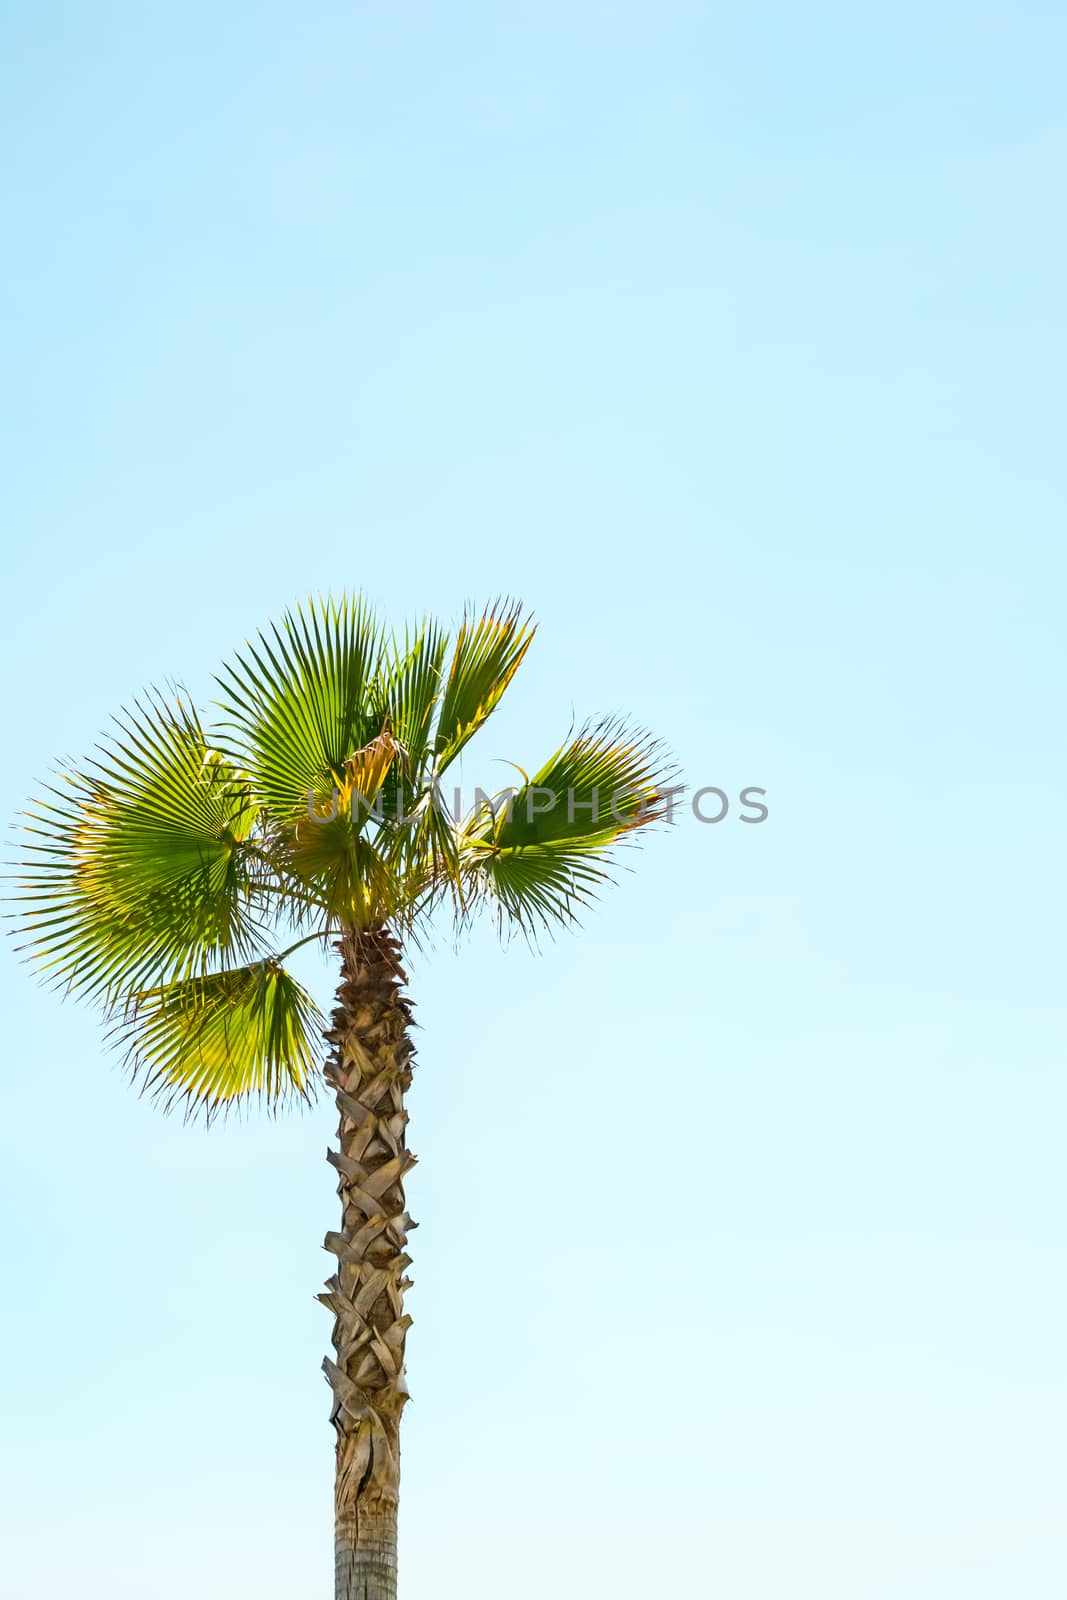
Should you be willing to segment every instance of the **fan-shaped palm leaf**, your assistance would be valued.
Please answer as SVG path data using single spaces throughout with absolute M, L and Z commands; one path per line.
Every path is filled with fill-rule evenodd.
M 186 975 L 225 954 L 249 952 L 256 944 L 257 863 L 246 843 L 256 816 L 248 779 L 208 746 L 196 715 L 181 698 L 172 706 L 152 695 L 116 720 L 116 731 L 80 771 L 64 771 L 27 815 L 28 842 L 18 903 L 21 928 L 41 967 L 55 980 L 107 1001 L 145 975 Z
M 518 604 L 499 603 L 487 609 L 476 621 L 465 619 L 457 637 L 442 698 L 435 739 L 436 767 L 440 774 L 488 719 L 513 679 L 534 636 L 535 628 Z
M 275 959 L 266 959 L 243 967 L 199 976 L 147 990 L 133 996 L 115 1033 L 126 1046 L 135 1074 L 143 1074 L 147 1088 L 210 1114 L 223 1105 L 255 1094 L 272 1103 L 294 1092 L 306 1097 L 312 1084 L 324 1020 L 308 994 Z
M 343 785 L 345 759 L 380 732 L 372 693 L 382 654 L 382 630 L 364 602 L 343 597 L 340 602 L 313 600 L 289 613 L 267 634 L 260 633 L 217 680 L 224 696 L 221 704 L 241 759 L 253 775 L 258 794 L 276 818 L 287 820 L 314 794 L 327 793 L 332 785 Z
M 636 830 L 661 820 L 668 814 L 666 790 L 673 774 L 657 741 L 616 719 L 585 726 L 517 790 L 504 792 L 475 812 L 464 830 L 462 870 L 473 900 L 494 902 L 503 923 L 512 922 L 528 934 L 572 920 L 610 878 L 614 849 Z

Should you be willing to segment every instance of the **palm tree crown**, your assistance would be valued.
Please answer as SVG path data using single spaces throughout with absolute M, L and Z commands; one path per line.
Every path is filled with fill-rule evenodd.
M 441 780 L 498 704 L 529 649 L 535 627 L 519 606 L 503 602 L 464 619 L 453 640 L 431 619 L 397 637 L 384 629 L 361 598 L 309 601 L 246 644 L 220 675 L 216 725 L 206 728 L 186 697 L 148 693 L 121 715 L 90 761 L 63 769 L 29 810 L 18 916 L 30 950 L 52 981 L 99 1002 L 135 1073 L 150 1090 L 206 1115 L 254 1095 L 271 1104 L 311 1092 L 322 1064 L 324 1019 L 284 961 L 302 943 L 388 928 L 415 942 L 441 906 L 462 925 L 483 906 L 530 935 L 572 919 L 606 880 L 614 848 L 666 814 L 667 762 L 654 739 L 616 720 L 583 726 L 513 791 L 456 805 Z

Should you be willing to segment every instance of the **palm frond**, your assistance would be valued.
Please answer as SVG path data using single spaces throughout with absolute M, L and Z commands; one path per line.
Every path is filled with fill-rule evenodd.
M 112 1037 L 123 1046 L 135 1077 L 141 1079 L 148 1091 L 210 1116 L 221 1108 L 255 1096 L 272 1105 L 294 1094 L 308 1098 L 313 1084 L 325 1022 L 307 992 L 274 958 L 151 988 L 133 996 Z
M 377 736 L 347 757 L 344 763 L 344 786 L 339 796 L 348 807 L 355 807 L 357 815 L 369 816 L 374 810 L 384 783 L 397 760 L 403 756 L 403 749 L 391 731 L 388 723 Z
M 581 911 L 591 904 L 603 886 L 611 881 L 611 872 L 598 858 L 597 848 L 580 844 L 568 846 L 556 842 L 512 847 L 476 846 L 468 849 L 464 858 L 467 899 L 461 911 L 465 921 L 482 905 L 494 909 L 502 935 L 515 928 L 534 942 L 538 934 L 578 920 Z
M 451 898 L 458 911 L 462 904 L 464 879 L 461 856 L 461 832 L 438 785 L 432 784 L 406 800 L 411 807 L 398 822 L 387 821 L 376 841 L 388 861 L 397 881 L 408 886 L 404 919 L 408 929 L 429 905 Z
M 48 978 L 111 1005 L 122 991 L 147 980 L 189 975 L 224 956 L 244 958 L 257 947 L 260 878 L 254 852 L 247 842 L 257 816 L 247 778 L 208 746 L 196 714 L 180 697 L 172 706 L 152 694 L 115 719 L 115 732 L 98 747 L 98 755 L 79 770 L 62 770 L 32 805 L 24 820 L 25 843 L 15 902 L 26 951 Z
M 527 932 L 573 920 L 610 878 L 616 847 L 669 816 L 669 786 L 675 772 L 661 745 L 649 735 L 614 719 L 586 725 L 517 790 L 504 792 L 472 814 L 463 830 L 462 871 L 472 900 L 493 902 L 504 921 L 510 920 Z
M 434 714 L 443 690 L 442 672 L 448 639 L 436 623 L 428 620 L 416 631 L 406 630 L 403 642 L 395 641 L 385 651 L 380 671 L 371 688 L 371 697 L 377 718 L 383 726 L 387 721 L 403 752 L 401 771 L 413 783 L 422 771 L 430 751 Z
M 444 689 L 434 743 L 437 773 L 442 772 L 491 715 L 514 677 L 533 638 L 536 626 L 526 617 L 520 605 L 503 602 L 490 607 L 476 620 L 465 619 L 458 633 Z
M 287 837 L 286 851 L 289 873 L 307 889 L 315 903 L 322 906 L 326 928 L 348 924 L 363 928 L 379 925 L 403 910 L 408 892 L 391 859 L 369 835 L 357 804 L 337 807 L 334 815 L 312 816 L 306 811 L 296 819 Z
M 483 811 L 481 821 L 501 849 L 556 842 L 606 847 L 625 834 L 660 821 L 669 813 L 667 791 L 676 772 L 662 745 L 648 734 L 616 718 L 586 725 L 544 763 L 532 777 L 497 806 L 491 819 Z
M 314 599 L 290 612 L 266 634 L 259 633 L 217 680 L 223 695 L 221 707 L 262 800 L 275 816 L 287 818 L 307 801 L 307 795 L 343 785 L 345 760 L 381 731 L 371 692 L 382 654 L 381 627 L 362 600 L 344 597 L 339 601 Z

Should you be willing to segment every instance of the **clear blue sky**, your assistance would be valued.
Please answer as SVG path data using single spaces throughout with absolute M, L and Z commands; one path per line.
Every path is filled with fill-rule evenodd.
M 3 263 L 4 803 L 11 816 L 55 756 L 85 750 L 112 709 L 147 683 L 179 679 L 205 697 L 220 657 L 308 590 L 360 586 L 395 618 L 512 591 L 544 624 L 524 681 L 482 738 L 477 777 L 506 781 L 493 759 L 538 760 L 577 714 L 627 709 L 671 742 L 691 782 L 769 789 L 767 824 L 683 825 L 653 844 L 587 928 L 538 957 L 482 939 L 411 963 L 422 1028 L 414 1109 L 416 1256 L 402 1527 L 404 1600 L 720 1595 L 731 1600 L 1063 1600 L 1066 1369 L 1063 718 L 1066 20 L 1053 3 L 731 4 L 38 3 L 2 5 Z M 129 1091 L 90 1014 L 58 1005 L 10 957 L 0 965 L 3 1020 L 0 1544 L 11 1600 L 291 1600 L 330 1593 L 332 1456 L 319 1288 L 337 1201 L 324 1159 L 332 1113 L 198 1131 L 167 1122 Z

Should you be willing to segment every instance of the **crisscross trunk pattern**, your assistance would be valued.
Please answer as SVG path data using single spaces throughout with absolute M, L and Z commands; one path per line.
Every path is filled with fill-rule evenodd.
M 411 1007 L 405 996 L 400 942 L 386 929 L 363 932 L 352 929 L 341 938 L 342 976 L 328 1039 L 333 1048 L 325 1072 L 336 1095 L 339 1117 L 339 1150 L 326 1153 L 338 1173 L 343 1225 L 325 1238 L 325 1247 L 337 1258 L 337 1269 L 320 1298 L 334 1313 L 334 1359 L 323 1362 L 333 1392 L 332 1421 L 336 1431 L 335 1542 L 336 1600 L 395 1600 L 400 1420 L 408 1396 L 404 1368 L 405 1339 L 412 1319 L 402 1310 L 410 1260 L 404 1248 L 413 1224 L 405 1209 L 404 1178 L 416 1160 L 406 1147 L 404 1097 L 412 1078 Z

